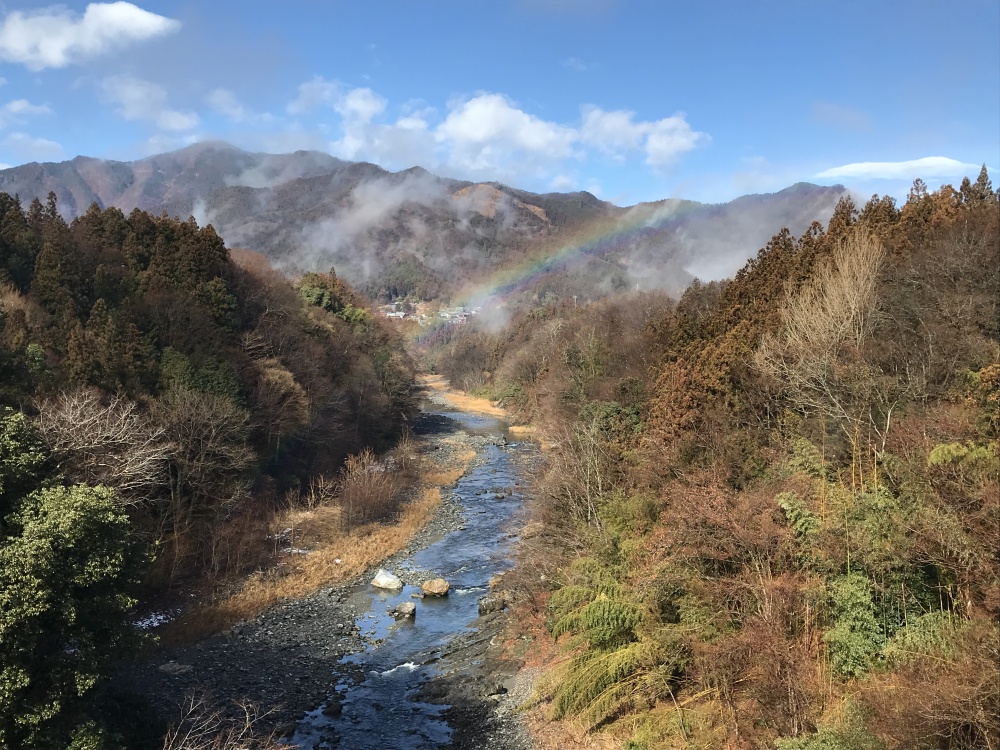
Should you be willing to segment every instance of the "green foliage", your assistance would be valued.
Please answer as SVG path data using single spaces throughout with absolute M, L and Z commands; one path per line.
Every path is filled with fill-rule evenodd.
M 599 509 L 599 514 L 606 531 L 620 548 L 628 548 L 630 543 L 650 530 L 655 523 L 661 507 L 661 501 L 650 493 L 636 492 L 628 493 L 619 489 L 602 497 Z
M 948 658 L 952 656 L 955 645 L 964 626 L 950 611 L 935 611 L 920 616 L 908 621 L 905 626 L 897 630 L 887 642 L 882 652 L 886 666 L 893 667 L 917 660 L 922 657 Z
M 258 546 L 240 538 L 274 511 L 271 478 L 336 473 L 346 456 L 369 446 L 387 448 L 413 411 L 413 367 L 399 336 L 368 314 L 361 299 L 333 273 L 305 275 L 298 291 L 259 256 L 235 263 L 213 228 L 137 210 L 126 216 L 118 209 L 93 206 L 67 226 L 53 200 L 23 210 L 16 198 L 0 193 L 0 405 L 51 404 L 56 393 L 98 390 L 97 402 L 108 404 L 113 393 L 129 400 L 129 420 L 148 426 L 139 437 L 127 424 L 115 424 L 122 412 L 95 410 L 89 423 L 70 410 L 58 423 L 63 434 L 46 434 L 46 439 L 86 453 L 93 438 L 111 465 L 117 463 L 116 451 L 162 453 L 166 443 L 179 449 L 167 470 L 156 460 L 142 465 L 149 481 L 142 502 L 130 506 L 136 534 L 158 539 L 164 573 L 152 579 L 165 582 L 210 568 L 217 575 L 259 562 Z M 5 497 L 0 500 L 0 524 L 14 505 Z M 264 490 L 252 498 L 246 489 L 254 483 Z M 186 392 L 185 398 L 168 398 L 170 392 Z M 330 318 L 339 314 L 349 325 Z M 229 430 L 234 417 L 240 429 Z
M 820 726 L 816 732 L 793 738 L 780 738 L 775 743 L 776 750 L 885 750 L 885 744 L 866 727 L 865 717 L 859 707 L 853 700 L 847 700 L 840 719 L 830 724 Z
M 26 348 L 25 352 L 27 364 L 32 373 L 38 376 L 43 375 L 48 369 L 44 350 L 42 346 L 36 343 L 30 343 Z
M 359 326 L 370 320 L 371 316 L 366 309 L 354 303 L 355 301 L 347 288 L 336 276 L 332 268 L 328 274 L 307 273 L 298 281 L 297 288 L 300 298 L 308 305 L 320 308 L 355 326 Z
M 570 715 L 582 715 L 592 728 L 629 710 L 648 707 L 670 695 L 671 686 L 687 661 L 685 651 L 679 647 L 672 651 L 663 644 L 654 640 L 639 640 L 616 650 L 604 651 L 598 650 L 588 651 L 572 659 L 556 676 L 559 685 L 553 690 L 553 717 L 560 718 Z
M 883 486 L 870 491 L 860 492 L 846 496 L 846 502 L 841 510 L 851 549 L 852 563 L 864 568 L 869 574 L 883 576 L 893 574 L 910 566 L 907 561 L 907 552 L 910 542 L 906 524 L 912 512 L 907 501 Z
M 497 399 L 505 404 L 515 404 L 523 401 L 526 391 L 523 385 L 519 383 L 507 383 L 494 392 Z
M 796 536 L 800 539 L 807 539 L 815 535 L 820 525 L 820 519 L 809 510 L 802 499 L 792 492 L 782 492 L 777 495 L 776 502 L 779 508 L 783 511 L 788 522 Z
M 973 478 L 981 477 L 996 469 L 998 464 L 997 445 L 990 443 L 980 445 L 970 441 L 965 443 L 952 442 L 939 444 L 933 447 L 927 459 L 927 466 L 933 469 L 942 468 Z
M 577 633 L 583 636 L 595 649 L 613 649 L 636 640 L 635 630 L 642 621 L 642 613 L 637 607 L 625 601 L 610 598 L 599 594 L 597 598 L 584 604 L 577 609 L 555 620 L 550 629 L 555 638 L 565 633 Z
M 813 734 L 791 739 L 780 739 L 776 741 L 775 746 L 778 750 L 875 750 L 885 746 L 869 733 L 862 733 L 846 735 L 838 731 L 824 728 Z
M 370 319 L 370 314 L 363 308 L 355 306 L 349 303 L 345 303 L 335 314 L 344 321 L 354 325 L 359 325 Z
M 15 532 L 0 545 L 0 747 L 48 749 L 75 745 L 82 748 L 96 747 L 100 733 L 87 725 L 88 696 L 105 674 L 109 662 L 127 650 L 134 636 L 123 615 L 135 602 L 124 592 L 139 579 L 141 557 L 135 541 L 130 537 L 127 517 L 117 509 L 113 492 L 105 487 L 52 487 L 30 494 L 10 521 Z
M 828 645 L 831 664 L 836 673 L 849 677 L 861 677 L 869 671 L 885 642 L 883 632 L 876 617 L 869 579 L 864 576 L 853 573 L 833 579 L 829 584 L 829 601 L 832 625 L 824 634 L 824 640 Z
M 177 389 L 191 390 L 225 397 L 239 405 L 243 403 L 242 385 L 232 363 L 213 357 L 207 357 L 196 367 L 192 364 L 191 359 L 171 347 L 166 347 L 163 353 L 160 365 L 160 382 L 162 390 Z
M 328 274 L 308 273 L 301 278 L 296 286 L 299 295 L 306 304 L 321 308 L 332 313 L 338 313 L 344 306 L 343 293 L 343 287 L 332 268 Z
M 807 440 L 797 436 L 791 440 L 792 453 L 788 460 L 788 465 L 792 470 L 804 472 L 817 479 L 824 480 L 828 478 L 828 472 L 826 463 L 820 450 Z
M 193 389 L 194 385 L 194 375 L 190 360 L 187 356 L 168 345 L 162 352 L 160 364 L 160 388 L 167 391 L 172 388 Z
M 232 364 L 226 361 L 211 357 L 204 360 L 193 375 L 192 384 L 195 390 L 227 398 L 237 404 L 242 404 L 243 400 L 242 387 L 238 376 Z
M 238 303 L 234 295 L 230 292 L 222 278 L 215 277 L 198 285 L 195 291 L 195 295 L 202 304 L 207 308 L 215 322 L 223 328 L 232 328 L 235 324 L 235 319 Z
M 634 406 L 627 407 L 614 401 L 604 402 L 587 402 L 580 411 L 579 422 L 595 430 L 607 441 L 626 440 L 639 432 L 641 427 L 641 419 L 638 408 Z
M 5 519 L 8 514 L 16 509 L 21 499 L 38 485 L 45 473 L 44 469 L 46 458 L 39 440 L 24 414 L 5 408 L 0 410 L 0 537 L 5 529 Z

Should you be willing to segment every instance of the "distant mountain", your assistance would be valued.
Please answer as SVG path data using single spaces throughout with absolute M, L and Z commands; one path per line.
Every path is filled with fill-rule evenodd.
M 551 288 L 553 293 L 576 291 L 591 296 L 594 292 L 634 284 L 679 289 L 694 275 L 709 279 L 729 275 L 784 225 L 799 234 L 814 220 L 826 221 L 845 189 L 801 183 L 775 194 L 746 196 L 726 204 L 712 205 L 673 200 L 622 208 L 600 200 L 587 192 L 535 194 L 497 183 L 473 183 L 436 176 L 419 167 L 393 173 L 369 163 L 343 161 L 321 152 L 299 151 L 289 154 L 250 153 L 221 142 L 206 142 L 129 163 L 80 157 L 61 163 L 32 163 L 0 171 L 0 191 L 20 195 L 23 203 L 55 193 L 60 211 L 70 220 L 94 203 L 128 212 L 135 208 L 211 222 L 230 246 L 260 251 L 289 272 L 335 267 L 341 275 L 373 296 L 449 296 L 498 274 L 511 265 L 535 262 L 544 265 L 546 252 L 558 255 L 561 246 L 572 242 L 581 246 L 574 265 L 555 265 L 548 270 L 570 278 Z M 617 237 L 615 244 L 588 241 L 588 235 Z

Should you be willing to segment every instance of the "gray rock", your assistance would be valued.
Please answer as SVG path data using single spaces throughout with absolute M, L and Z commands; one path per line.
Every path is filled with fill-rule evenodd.
M 493 592 L 479 599 L 478 606 L 479 615 L 484 615 L 502 611 L 506 608 L 507 603 L 506 599 L 502 593 Z
M 415 617 L 416 607 L 415 603 L 411 602 L 403 602 L 395 606 L 391 612 L 394 617 L 398 619 L 411 618 Z

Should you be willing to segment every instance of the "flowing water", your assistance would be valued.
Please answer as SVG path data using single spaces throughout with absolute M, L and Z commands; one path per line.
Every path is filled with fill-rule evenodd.
M 535 452 L 532 444 L 511 442 L 504 445 L 485 445 L 473 466 L 452 489 L 462 512 L 462 527 L 403 560 L 394 570 L 404 581 L 418 582 L 430 577 L 444 577 L 452 585 L 448 597 L 415 599 L 410 596 L 420 591 L 419 585 L 408 585 L 400 592 L 383 591 L 367 585 L 356 587 L 350 595 L 361 613 L 355 623 L 371 643 L 364 651 L 346 657 L 331 676 L 330 701 L 305 714 L 290 742 L 304 749 L 343 747 L 355 750 L 398 748 L 417 750 L 447 746 L 452 732 L 443 714 L 447 706 L 421 702 L 417 695 L 422 685 L 439 673 L 437 665 L 445 649 L 457 636 L 469 632 L 478 616 L 478 600 L 488 593 L 490 578 L 510 568 L 512 545 L 516 540 L 516 517 L 523 501 L 518 488 L 525 463 L 517 459 Z M 442 410 L 423 415 L 424 430 L 438 432 L 461 430 L 471 434 L 507 436 L 505 423 L 460 412 Z M 396 604 L 415 600 L 417 608 L 415 619 L 397 621 L 388 613 Z

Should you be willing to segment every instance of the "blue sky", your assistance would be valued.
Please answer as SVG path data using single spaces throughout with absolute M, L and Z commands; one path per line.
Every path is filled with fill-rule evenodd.
M 1000 168 L 1000 4 L 997 0 L 822 2 L 795 0 L 694 2 L 609 0 L 407 1 L 253 0 L 197 2 L 139 0 L 135 3 L 0 3 L 0 164 L 63 160 L 79 154 L 128 160 L 209 139 L 224 139 L 246 149 L 278 152 L 310 147 L 395 170 L 420 165 L 440 174 L 475 180 L 497 180 L 536 191 L 585 189 L 622 205 L 670 197 L 720 202 L 748 192 L 773 192 L 797 181 L 845 184 L 863 195 L 887 193 L 902 197 L 917 175 L 933 186 L 976 175 L 981 163 Z

